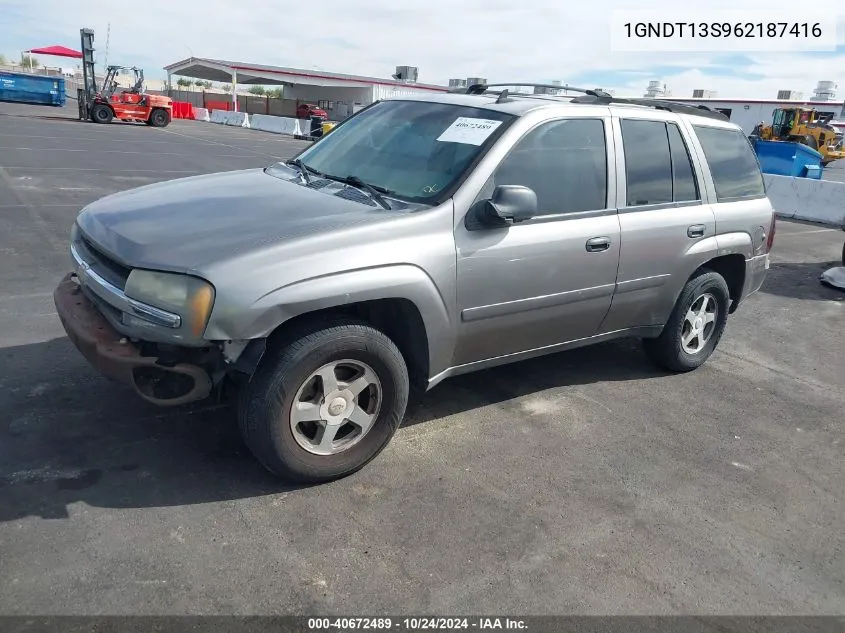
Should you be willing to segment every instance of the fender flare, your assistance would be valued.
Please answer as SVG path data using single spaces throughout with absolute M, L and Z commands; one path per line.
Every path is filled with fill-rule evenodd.
M 368 301 L 390 299 L 401 299 L 409 301 L 416 307 L 422 319 L 427 340 L 430 372 L 433 375 L 449 365 L 455 337 L 449 306 L 431 277 L 419 267 L 409 263 L 352 270 L 300 280 L 268 292 L 248 307 L 249 318 L 238 327 L 237 336 L 232 336 L 223 323 L 210 324 L 205 337 L 212 339 L 266 339 L 271 333 L 290 319 L 312 312 Z

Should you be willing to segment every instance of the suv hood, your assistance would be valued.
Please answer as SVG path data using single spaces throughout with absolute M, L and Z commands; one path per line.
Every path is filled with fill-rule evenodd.
M 100 248 L 127 266 L 178 272 L 184 272 L 279 242 L 319 232 L 328 232 L 363 223 L 378 222 L 397 217 L 397 213 L 317 191 L 267 174 L 260 168 L 177 179 L 149 185 L 105 197 L 89 205 L 80 213 L 77 222 L 83 233 Z

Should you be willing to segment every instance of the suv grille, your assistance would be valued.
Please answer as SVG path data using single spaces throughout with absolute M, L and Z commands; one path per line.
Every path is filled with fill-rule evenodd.
M 125 285 L 131 269 L 119 263 L 107 255 L 89 240 L 83 236 L 77 244 L 80 254 L 83 258 L 92 268 L 95 271 L 108 281 L 122 290 L 125 289 Z

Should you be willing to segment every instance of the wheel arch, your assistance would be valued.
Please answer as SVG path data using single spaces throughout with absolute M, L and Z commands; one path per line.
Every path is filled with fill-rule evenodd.
M 736 253 L 715 257 L 704 264 L 697 270 L 695 274 L 703 270 L 709 270 L 717 273 L 724 278 L 729 290 L 731 301 L 729 313 L 735 312 L 742 297 L 744 287 L 746 278 L 746 260 L 744 256 Z
M 454 335 L 448 308 L 436 286 L 429 276 L 416 266 L 399 265 L 347 272 L 304 280 L 272 291 L 249 307 L 249 323 L 215 322 L 214 315 L 205 336 L 210 340 L 252 339 L 242 354 L 251 359 L 253 367 L 264 350 L 294 338 L 304 325 L 316 319 L 348 318 L 366 322 L 390 337 L 405 357 L 415 385 L 427 383 L 429 377 L 447 367 L 454 344 Z

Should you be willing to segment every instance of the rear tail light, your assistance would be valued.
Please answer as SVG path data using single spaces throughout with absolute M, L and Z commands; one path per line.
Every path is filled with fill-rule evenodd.
M 772 250 L 775 235 L 776 231 L 776 216 L 773 211 L 771 222 L 768 233 L 767 237 L 766 246 L 766 252 L 768 253 Z

